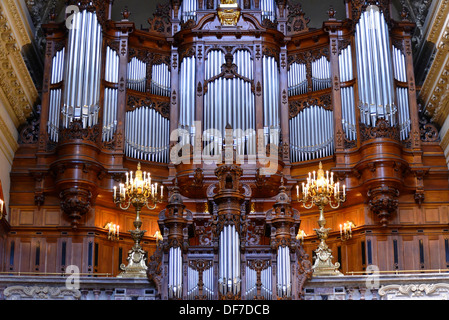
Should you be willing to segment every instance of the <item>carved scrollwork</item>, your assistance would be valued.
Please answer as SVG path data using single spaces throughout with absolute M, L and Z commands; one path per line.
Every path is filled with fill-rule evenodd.
M 98 144 L 101 133 L 100 125 L 98 124 L 88 128 L 84 128 L 81 120 L 73 120 L 67 128 L 60 129 L 60 141 L 81 140 L 90 141 Z
M 28 119 L 27 123 L 21 128 L 19 136 L 19 141 L 17 141 L 21 144 L 33 144 L 37 143 L 39 138 L 40 120 L 40 106 L 38 106 L 36 114 L 32 117 Z
M 327 110 L 333 111 L 332 101 L 330 94 L 325 94 L 323 95 L 314 97 L 310 96 L 306 99 L 296 100 L 291 100 L 289 103 L 289 117 L 292 118 L 296 117 L 301 111 L 311 106 L 319 106 Z
M 387 225 L 389 216 L 397 210 L 398 204 L 399 190 L 393 187 L 385 185 L 380 186 L 369 190 L 367 194 L 369 199 L 369 205 L 373 213 L 377 214 L 383 227 Z
M 434 142 L 439 141 L 439 132 L 435 124 L 431 123 L 427 117 L 425 116 L 421 116 L 419 120 L 419 124 L 421 136 L 421 141 L 426 142 Z
M 159 34 L 170 34 L 171 30 L 171 26 L 170 5 L 168 4 L 157 4 L 156 10 L 154 14 L 153 15 L 153 19 L 148 19 L 147 21 L 149 25 L 149 31 L 151 32 L 155 32 Z
M 310 22 L 310 19 L 305 17 L 305 13 L 303 11 L 300 3 L 289 3 L 288 8 L 287 25 L 287 29 L 288 33 L 292 34 L 294 33 L 295 34 L 309 31 L 308 23 Z
M 398 128 L 395 126 L 390 126 L 389 122 L 382 118 L 378 118 L 375 127 L 366 126 L 366 125 L 360 122 L 360 133 L 362 141 L 366 141 L 371 139 L 382 138 L 389 138 L 395 140 L 400 140 L 400 134 Z
M 161 114 L 165 118 L 169 119 L 170 111 L 170 105 L 169 101 L 161 100 L 155 100 L 147 96 L 139 96 L 131 94 L 127 94 L 127 111 L 131 111 L 144 106 L 149 107 L 155 110 Z

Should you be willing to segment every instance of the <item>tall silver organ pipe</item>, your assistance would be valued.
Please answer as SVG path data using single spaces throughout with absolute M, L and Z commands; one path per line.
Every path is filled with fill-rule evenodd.
M 156 95 L 163 96 L 170 96 L 170 74 L 169 67 L 165 64 L 161 63 L 163 64 L 153 65 L 152 68 L 151 91 L 151 93 Z
M 389 121 L 390 125 L 395 125 L 396 119 L 395 120 L 396 107 L 394 103 L 394 95 L 392 62 L 388 28 L 384 15 L 376 5 L 370 5 L 365 12 L 363 12 L 358 23 L 357 22 L 355 36 L 356 42 L 358 83 L 360 103 L 361 122 L 369 126 L 375 126 L 378 118 L 383 118 Z
M 289 96 L 293 96 L 307 93 L 308 89 L 308 83 L 307 78 L 306 65 L 302 63 L 298 63 L 294 62 L 296 63 L 291 64 L 290 68 L 288 71 L 288 92 Z
M 312 71 L 312 87 L 313 91 L 316 91 L 329 88 L 331 85 L 330 63 L 326 57 L 322 56 L 320 59 L 313 61 L 311 65 Z
M 333 155 L 334 147 L 333 111 L 327 110 L 319 106 L 311 106 L 304 109 L 297 115 L 289 120 L 290 138 L 291 162 L 305 161 L 329 156 Z
M 262 21 L 266 19 L 268 19 L 274 22 L 276 18 L 276 4 L 275 0 L 261 0 L 260 3 L 260 7 L 262 14 Z
M 196 17 L 197 5 L 197 0 L 183 0 L 182 3 L 180 12 L 181 16 L 181 21 L 184 22 L 189 21 L 187 20 L 192 20 L 196 21 L 197 15 Z
M 409 137 L 410 129 L 411 131 L 410 112 L 408 98 L 408 88 L 404 87 L 396 86 L 396 95 L 397 99 L 400 136 L 401 140 L 405 140 Z M 393 46 L 393 59 L 394 71 L 395 79 L 400 82 L 407 83 L 406 68 L 405 57 L 403 53 L 397 48 Z
M 274 57 L 264 56 L 263 61 L 263 108 L 264 128 L 265 144 L 271 143 L 279 145 L 280 118 L 279 111 L 280 100 L 279 87 L 279 77 L 278 63 Z
M 169 162 L 169 120 L 165 118 L 158 112 L 152 108 L 144 106 L 126 113 L 125 142 L 125 152 L 128 157 L 156 162 L 167 163 Z
M 230 124 L 233 130 L 233 137 L 237 152 L 241 155 L 248 154 L 255 154 L 256 146 L 255 119 L 255 109 L 254 94 L 251 88 L 251 82 L 245 80 L 237 77 L 229 79 L 224 77 L 220 77 L 207 83 L 207 91 L 204 97 L 204 120 L 205 138 L 206 144 L 205 149 L 209 154 L 218 155 L 221 151 L 222 139 L 224 139 L 226 125 Z M 253 64 L 250 53 L 245 50 L 237 50 L 233 55 L 233 63 L 236 64 L 238 74 L 252 81 L 254 77 Z M 211 50 L 207 55 L 205 67 L 205 79 L 208 80 L 221 74 L 221 66 L 225 63 L 225 56 L 223 52 L 218 50 Z
M 350 86 L 342 87 L 341 90 L 342 114 L 342 123 L 343 129 L 348 140 L 357 140 L 356 118 L 355 111 L 354 90 L 354 86 L 352 85 Z M 351 45 L 347 45 L 349 46 L 342 50 L 339 56 L 339 66 L 340 82 L 347 82 L 353 80 L 354 77 L 353 70 Z
M 288 246 L 279 246 L 277 253 L 277 272 L 276 276 L 277 280 L 277 293 L 278 297 L 291 297 L 291 270 L 290 255 L 290 251 Z
M 116 129 L 117 121 L 117 97 L 118 89 L 114 88 L 110 88 L 106 87 L 104 92 L 103 115 L 103 124 L 102 141 L 109 141 L 111 140 Z M 117 52 L 113 50 L 108 46 L 106 48 L 105 75 L 105 81 L 116 84 L 118 84 L 119 58 Z
M 257 285 L 256 287 L 257 279 L 257 273 L 254 269 L 250 268 L 248 264 L 246 266 L 245 278 L 246 290 L 245 292 L 246 300 L 250 300 L 254 299 L 257 293 Z M 272 270 L 271 265 L 261 271 L 261 293 L 262 297 L 266 300 L 272 300 L 272 273 L 271 275 Z
M 199 277 L 199 272 L 190 266 L 189 265 L 187 275 L 187 300 L 195 300 L 195 297 L 199 295 L 199 289 L 198 285 Z M 208 300 L 212 300 L 214 297 L 214 281 L 213 266 L 203 271 L 203 295 L 205 295 Z
M 220 233 L 219 250 L 219 277 L 218 281 L 219 285 L 219 289 L 222 294 L 226 294 L 229 292 L 236 294 L 240 292 L 241 283 L 240 272 L 240 244 L 239 235 L 234 225 L 226 225 Z
M 146 92 L 147 64 L 139 59 L 135 57 L 133 57 L 128 64 L 127 73 L 127 87 L 130 89 L 142 92 Z
M 47 126 L 47 130 L 50 140 L 56 142 L 58 141 L 60 114 L 61 99 L 62 93 L 61 87 L 56 89 L 51 89 L 50 92 L 49 113 Z M 65 51 L 65 47 L 59 51 L 55 55 L 52 60 L 51 85 L 59 83 L 63 80 L 64 75 Z
M 74 120 L 81 120 L 84 128 L 90 127 L 97 124 L 98 120 L 100 89 L 101 57 L 102 39 L 102 31 L 95 12 L 90 12 L 85 10 L 74 14 L 73 21 L 74 27 L 69 29 L 66 71 L 65 76 L 64 103 L 62 113 L 63 119 L 62 123 L 63 127 L 68 127 L 70 122 Z
M 184 57 L 181 63 L 180 69 L 179 80 L 179 128 L 186 130 L 191 137 L 190 142 L 194 146 L 194 141 L 195 129 L 194 125 L 195 117 L 195 80 L 196 60 L 194 56 L 192 57 Z
M 170 247 L 169 252 L 169 266 L 168 270 L 169 274 L 168 281 L 168 294 L 169 298 L 182 298 L 182 255 L 180 247 Z

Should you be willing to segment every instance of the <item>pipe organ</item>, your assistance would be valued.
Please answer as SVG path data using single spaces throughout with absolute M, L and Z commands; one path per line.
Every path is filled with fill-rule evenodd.
M 91 127 L 97 124 L 100 110 L 100 87 L 102 55 L 102 26 L 98 21 L 96 13 L 85 10 L 74 14 L 73 20 L 73 27 L 69 29 L 68 44 L 64 85 L 64 96 L 62 110 L 62 124 L 66 129 L 72 121 L 77 120 L 82 122 L 83 128 Z
M 391 49 L 388 33 L 388 27 L 386 23 L 384 15 L 377 6 L 373 5 L 368 7 L 366 11 L 362 13 L 359 22 L 356 26 L 356 31 L 355 35 L 357 55 L 357 68 L 358 76 L 361 117 L 361 122 L 370 126 L 375 126 L 377 119 L 381 118 L 385 119 L 392 125 L 396 124 L 396 118 L 397 108 L 394 100 L 393 75 Z
M 226 133 L 225 130 L 228 125 L 237 130 L 232 134 L 239 154 L 255 154 L 256 141 L 255 126 L 254 92 L 252 92 L 253 74 L 253 62 L 249 52 L 245 50 L 238 50 L 232 54 L 230 53 L 225 54 L 219 50 L 212 50 L 208 52 L 205 68 L 205 80 L 207 84 L 207 90 L 204 96 L 204 128 L 205 134 L 204 138 L 207 153 L 215 155 L 220 154 Z M 230 67 L 232 71 L 226 69 Z
M 143 211 L 141 215 L 148 232 L 143 237 L 144 249 L 148 251 L 148 277 L 162 299 L 302 299 L 304 282 L 313 277 L 312 262 L 316 239 L 313 229 L 317 212 L 312 210 L 306 216 L 293 191 L 322 162 L 347 189 L 347 200 L 339 210 L 325 213 L 333 216 L 328 242 L 333 249 L 340 247 L 343 272 L 366 268 L 367 257 L 388 269 L 388 259 L 370 246 L 380 234 L 389 239 L 389 222 L 395 227 L 401 224 L 399 216 L 404 203 L 409 211 L 414 199 L 424 208 L 429 195 L 433 195 L 428 179 L 439 179 L 439 186 L 448 184 L 444 156 L 436 175 L 427 164 L 438 158 L 438 143 L 423 133 L 433 126 L 422 127 L 418 112 L 410 46 L 412 24 L 409 20 L 394 21 L 388 1 L 345 0 L 346 20 L 337 20 L 332 9 L 322 28 L 310 30 L 301 7 L 282 0 L 239 1 L 229 0 L 205 1 L 189 0 L 175 1 L 159 6 L 147 29 L 137 29 L 125 9 L 121 21 L 111 21 L 111 1 L 68 1 L 81 9 L 73 15 L 73 29 L 52 19 L 45 27 L 47 34 L 46 69 L 37 139 L 27 146 L 33 153 L 14 162 L 13 184 L 31 189 L 27 205 L 63 213 L 64 217 L 56 228 L 85 241 L 78 247 L 84 256 L 85 243 L 104 244 L 99 222 L 117 216 L 117 224 L 125 226 L 132 212 L 116 210 L 112 201 L 112 186 L 125 180 L 124 174 L 138 163 L 168 192 L 152 214 Z M 343 244 L 337 230 L 343 218 L 355 221 L 352 238 Z M 117 250 L 105 250 L 98 269 L 115 273 L 108 261 L 118 261 Z M 132 246 L 130 235 L 122 231 L 120 239 L 106 247 L 124 249 Z M 302 219 L 306 235 L 304 242 L 295 239 Z M 12 203 L 20 207 L 22 194 L 12 190 Z M 15 242 L 29 229 L 16 229 Z M 151 235 L 158 230 L 163 238 L 157 242 Z M 432 232 L 446 227 L 432 222 Z M 91 266 L 80 272 L 94 272 Z M 403 237 L 400 228 L 395 237 Z

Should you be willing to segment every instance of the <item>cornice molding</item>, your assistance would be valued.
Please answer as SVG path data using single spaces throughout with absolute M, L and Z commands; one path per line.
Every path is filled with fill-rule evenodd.
M 2 0 L 3 8 L 10 24 L 16 39 L 20 47 L 21 47 L 32 42 L 32 36 L 30 28 L 28 23 L 24 23 L 26 16 L 22 9 L 18 0 Z
M 438 123 L 441 127 L 449 113 L 449 29 L 449 21 L 447 18 L 449 14 L 449 0 L 443 0 L 437 10 L 438 13 L 433 22 L 427 41 L 432 42 L 436 45 L 436 53 L 434 59 L 423 84 L 420 93 L 420 97 L 425 105 L 426 115 L 430 116 L 433 122 Z
M 17 34 L 24 37 L 26 32 L 25 25 L 20 14 L 18 13 L 15 1 L 11 0 L 7 0 L 5 4 L 3 1 L 0 5 L 0 88 L 3 92 L 6 98 L 6 108 L 10 114 L 13 121 L 17 128 L 22 123 L 24 123 L 31 112 L 33 106 L 38 97 L 38 93 L 21 54 L 20 49 L 22 44 L 30 39 L 22 39 L 23 43 L 19 43 L 15 37 L 15 32 L 10 28 L 18 28 Z M 9 21 L 9 18 L 19 20 Z M 10 110 L 13 111 L 12 115 Z

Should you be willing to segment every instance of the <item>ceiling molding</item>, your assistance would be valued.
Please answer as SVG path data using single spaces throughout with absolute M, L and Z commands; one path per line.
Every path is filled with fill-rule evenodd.
M 27 35 L 25 24 L 22 20 L 22 16 L 18 13 L 15 1 L 9 0 L 0 4 L 0 88 L 3 92 L 6 99 L 6 107 L 16 127 L 25 122 L 38 98 L 38 94 L 37 90 L 21 54 L 21 45 L 32 40 Z M 17 42 L 15 34 L 18 34 L 21 38 L 22 43 Z
M 449 0 L 441 1 L 440 6 L 437 11 L 438 13 L 435 17 L 428 36 L 426 40 L 435 44 L 435 50 L 434 58 L 428 72 L 425 80 L 420 91 L 420 97 L 424 104 L 425 108 L 425 113 L 432 118 L 432 121 L 438 123 L 441 127 L 449 113 L 449 28 Z

